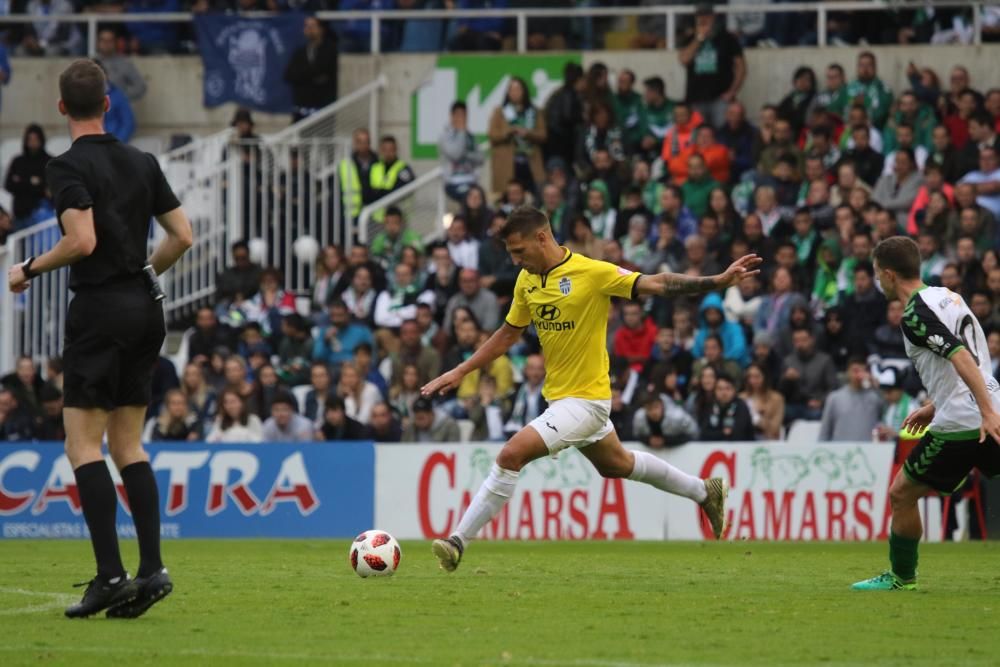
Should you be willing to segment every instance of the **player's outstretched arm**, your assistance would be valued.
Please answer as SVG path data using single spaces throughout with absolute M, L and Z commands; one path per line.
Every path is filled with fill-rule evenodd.
M 96 248 L 97 241 L 92 208 L 84 209 L 65 209 L 59 219 L 65 234 L 51 249 L 33 260 L 30 268 L 32 275 L 44 273 L 72 264 L 92 254 Z M 12 267 L 9 271 L 8 278 L 9 288 L 16 293 L 24 292 L 30 285 L 24 270 L 24 262 Z
M 639 295 L 647 295 L 671 297 L 703 293 L 727 288 L 760 273 L 759 266 L 762 260 L 759 256 L 752 254 L 741 257 L 732 263 L 724 273 L 713 276 L 691 276 L 667 272 L 653 275 L 641 275 L 636 284 L 636 290 Z
M 431 396 L 437 393 L 445 393 L 458 387 L 462 380 L 468 373 L 486 366 L 503 354 L 521 337 L 523 329 L 511 326 L 505 322 L 470 358 L 426 384 L 420 389 L 423 396 Z
M 984 441 L 987 435 L 991 436 L 996 442 L 1000 442 L 1000 415 L 993 408 L 992 400 L 984 379 L 976 362 L 969 351 L 965 348 L 961 348 L 951 356 L 951 361 L 956 371 L 971 391 L 979 408 L 982 418 L 980 433 L 980 442 Z
M 193 242 L 193 234 L 190 222 L 181 207 L 174 209 L 156 217 L 158 223 L 165 231 L 166 235 L 157 247 L 149 261 L 158 275 L 163 273 L 175 263 L 191 246 Z

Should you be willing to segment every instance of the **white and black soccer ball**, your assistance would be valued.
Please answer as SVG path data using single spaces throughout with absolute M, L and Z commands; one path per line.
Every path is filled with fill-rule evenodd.
M 398 568 L 401 558 L 401 549 L 396 539 L 386 532 L 373 529 L 359 534 L 352 543 L 349 553 L 349 560 L 353 569 L 360 577 L 365 578 L 372 576 L 391 576 Z

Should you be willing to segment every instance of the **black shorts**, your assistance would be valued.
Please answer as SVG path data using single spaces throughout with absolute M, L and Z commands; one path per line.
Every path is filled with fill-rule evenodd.
M 162 306 L 151 298 L 141 278 L 119 283 L 77 291 L 69 305 L 64 346 L 64 403 L 66 407 L 112 409 L 122 406 L 144 406 L 150 403 L 152 376 L 165 336 L 165 327 Z
M 1000 445 L 989 436 L 981 444 L 978 440 L 978 433 L 975 438 L 950 440 L 927 432 L 910 453 L 903 467 L 905 474 L 913 481 L 930 487 L 943 494 L 951 494 L 960 487 L 971 470 L 976 467 L 985 477 L 994 477 L 1000 475 Z

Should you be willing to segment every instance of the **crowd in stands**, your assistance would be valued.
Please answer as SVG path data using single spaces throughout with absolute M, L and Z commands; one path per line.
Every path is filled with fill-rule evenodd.
M 383 441 L 458 441 L 462 422 L 476 440 L 503 440 L 543 411 L 544 362 L 533 329 L 489 367 L 468 376 L 452 395 L 421 398 L 420 386 L 471 355 L 502 321 L 511 300 L 517 271 L 496 235 L 512 209 L 535 205 L 548 215 L 557 238 L 572 251 L 637 271 L 713 275 L 747 252 L 765 258 L 762 275 L 718 294 L 616 303 L 607 326 L 613 394 L 611 418 L 620 436 L 660 449 L 692 441 L 776 439 L 796 420 L 818 420 L 821 440 L 894 439 L 904 418 L 919 406 L 924 390 L 905 353 L 902 325 L 906 304 L 886 300 L 875 283 L 870 254 L 877 241 L 897 234 L 916 238 L 923 258 L 922 279 L 962 294 L 987 333 L 995 372 L 1000 378 L 1000 90 L 971 79 L 962 65 L 953 66 L 944 85 L 933 69 L 911 65 L 906 90 L 893 91 L 880 79 L 876 57 L 866 50 L 821 72 L 799 67 L 784 98 L 750 112 L 738 101 L 746 67 L 739 41 L 708 11 L 698 11 L 693 45 L 678 54 L 698 86 L 674 97 L 658 75 L 639 82 L 631 71 L 566 64 L 563 86 L 546 100 L 532 100 L 527 83 L 515 78 L 489 123 L 489 156 L 481 153 L 466 126 L 466 108 L 454 103 L 439 144 L 447 191 L 457 210 L 443 238 L 429 241 L 414 233 L 398 207 L 383 210 L 380 230 L 369 245 L 328 246 L 319 255 L 307 313 L 281 285 L 283 272 L 255 264 L 246 241 L 233 244 L 230 267 L 218 277 L 216 300 L 199 309 L 179 366 L 164 358 L 158 364 L 146 435 L 148 440 L 285 441 L 372 439 Z M 27 357 L 1 382 L 0 440 L 59 437 L 60 362 L 52 358 L 42 374 Z M 341 165 L 341 179 L 358 185 L 343 204 L 349 214 L 413 177 L 389 136 L 373 152 L 367 131 L 357 131 L 352 158 Z M 43 140 L 31 131 L 17 169 L 15 218 L 46 196 L 32 177 Z M 480 167 L 490 161 L 492 182 L 481 182 Z
M 607 35 L 620 27 L 616 17 L 575 17 L 566 15 L 564 10 L 595 6 L 588 0 L 106 0 L 8 0 L 0 4 L 0 27 L 3 13 L 36 17 L 28 24 L 8 24 L 3 31 L 3 43 L 15 56 L 83 55 L 86 50 L 84 25 L 51 20 L 50 15 L 81 13 L 91 14 L 226 13 L 305 11 L 381 11 L 387 13 L 379 28 L 380 50 L 411 52 L 513 50 L 516 42 L 516 21 L 501 17 L 392 20 L 393 10 L 549 9 L 556 13 L 551 16 L 530 18 L 526 23 L 528 49 L 607 49 Z M 870 11 L 828 11 L 825 29 L 831 44 L 972 43 L 974 19 L 972 8 L 954 7 L 933 8 L 889 5 Z M 818 31 L 815 12 L 748 12 L 727 14 L 727 25 L 742 46 L 783 46 L 816 44 Z M 195 34 L 190 22 L 130 22 L 113 25 L 118 50 L 131 54 L 151 54 L 195 52 Z M 330 25 L 342 51 L 367 52 L 371 48 L 372 26 L 369 20 L 331 20 Z M 626 44 L 632 48 L 663 48 L 666 27 L 664 15 L 641 15 Z M 1000 9 L 985 3 L 980 18 L 984 41 L 1000 40 Z M 624 16 L 630 7 L 651 7 L 683 3 L 658 0 L 613 0 L 600 5 L 620 7 Z M 680 41 L 690 34 L 690 21 L 677 21 Z M 740 5 L 778 4 L 781 0 L 739 0 Z

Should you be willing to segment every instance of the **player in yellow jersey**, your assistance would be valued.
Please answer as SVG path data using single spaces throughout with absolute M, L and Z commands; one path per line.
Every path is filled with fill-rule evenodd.
M 515 265 L 522 267 L 515 285 L 512 305 L 504 323 L 472 357 L 422 387 L 425 396 L 457 388 L 466 374 L 488 365 L 513 345 L 528 325 L 534 323 L 542 346 L 546 370 L 543 394 L 549 405 L 546 411 L 512 437 L 506 444 L 452 536 L 434 542 L 433 551 L 445 571 L 456 570 L 468 542 L 502 509 L 513 493 L 521 469 L 531 461 L 576 446 L 604 477 L 629 478 L 699 502 L 710 522 L 717 539 L 725 530 L 725 502 L 729 487 L 720 477 L 704 480 L 688 475 L 649 452 L 625 450 L 609 420 L 611 400 L 606 334 L 611 297 L 634 298 L 645 295 L 678 296 L 724 289 L 758 273 L 761 258 L 750 254 L 735 261 L 722 275 L 698 278 L 672 273 L 644 275 L 575 254 L 557 244 L 544 213 L 525 206 L 512 212 L 500 233 Z

